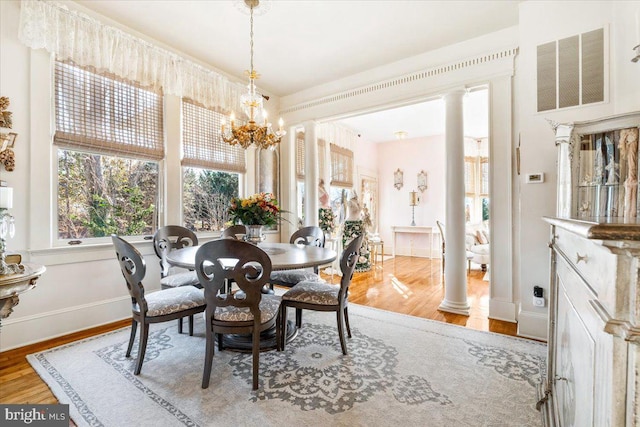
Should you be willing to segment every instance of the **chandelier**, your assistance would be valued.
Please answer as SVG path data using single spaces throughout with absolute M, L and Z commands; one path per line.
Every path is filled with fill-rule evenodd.
M 236 125 L 235 120 L 235 115 L 232 113 L 230 117 L 230 128 L 223 122 L 221 127 L 223 140 L 231 145 L 239 145 L 245 149 L 253 144 L 257 147 L 275 149 L 276 145 L 280 143 L 281 139 L 286 133 L 283 129 L 283 122 L 281 118 L 279 121 L 279 126 L 278 130 L 274 132 L 271 125 L 267 120 L 267 116 L 266 112 L 263 108 L 263 96 L 256 92 L 255 80 L 259 78 L 259 74 L 254 70 L 253 59 L 254 44 L 253 39 L 253 16 L 254 10 L 259 4 L 259 0 L 244 0 L 245 5 L 250 9 L 250 70 L 244 72 L 249 78 L 248 92 L 241 97 L 241 103 L 244 112 L 249 119 L 247 123 Z

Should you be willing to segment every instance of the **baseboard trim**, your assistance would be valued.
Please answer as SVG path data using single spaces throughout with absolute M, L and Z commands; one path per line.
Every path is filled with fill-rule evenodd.
M 517 332 L 518 336 L 535 339 L 541 341 L 547 342 L 548 326 L 548 318 L 546 314 L 544 314 L 523 310 L 521 306 L 518 315 L 518 327 Z
M 124 296 L 117 298 L 56 310 L 35 315 L 20 317 L 12 319 L 4 319 L 2 325 L 2 340 L 0 340 L 0 351 L 5 351 L 59 337 L 124 319 L 131 317 L 130 296 Z
M 490 299 L 489 304 L 489 318 L 492 319 L 504 321 L 512 323 L 517 323 L 516 314 L 517 307 L 515 303 L 496 299 Z

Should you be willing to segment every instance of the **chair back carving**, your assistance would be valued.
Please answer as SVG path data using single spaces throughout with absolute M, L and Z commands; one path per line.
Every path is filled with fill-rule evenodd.
M 170 264 L 166 260 L 167 255 L 174 249 L 179 249 L 190 246 L 198 246 L 198 238 L 194 232 L 184 227 L 176 225 L 168 225 L 157 230 L 153 237 L 154 250 L 160 261 L 161 273 L 161 277 L 166 277 L 169 273 Z
M 231 226 L 227 228 L 222 231 L 221 238 L 232 238 L 238 240 L 238 234 L 246 234 L 246 225 L 237 224 Z
M 230 239 L 221 239 L 208 242 L 201 246 L 196 253 L 195 266 L 199 281 L 204 288 L 207 318 L 212 319 L 216 308 L 229 306 L 242 307 L 248 307 L 255 319 L 260 323 L 260 312 L 259 305 L 262 298 L 262 288 L 269 280 L 272 268 L 271 261 L 267 254 L 261 249 L 253 244 L 238 240 Z M 232 294 L 225 294 L 225 283 L 230 279 L 243 291 Z
M 364 234 L 360 234 L 349 243 L 343 252 L 340 261 L 340 267 L 342 274 L 339 298 L 340 303 L 345 300 L 348 293 L 348 289 L 350 285 L 355 268 L 359 258 Z
M 132 299 L 132 306 L 138 305 L 141 313 L 147 313 L 147 303 L 144 296 L 144 287 L 142 283 L 146 273 L 146 265 L 144 259 L 137 249 L 129 243 L 116 235 L 111 235 L 112 239 L 121 271 L 125 279 L 129 293 Z
M 296 244 L 307 245 L 319 247 L 325 247 L 325 235 L 321 228 L 317 226 L 307 226 L 298 230 L 293 233 L 290 239 L 290 244 Z

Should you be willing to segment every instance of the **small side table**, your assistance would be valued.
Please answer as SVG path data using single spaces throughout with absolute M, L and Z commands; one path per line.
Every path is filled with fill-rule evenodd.
M 0 320 L 8 317 L 12 312 L 13 307 L 19 303 L 19 294 L 27 291 L 35 287 L 37 279 L 44 273 L 46 269 L 43 265 L 24 263 L 24 271 L 20 273 L 4 275 L 0 275 Z
M 380 240 L 381 241 L 371 241 L 370 239 L 369 244 L 372 255 L 372 260 L 373 264 L 377 264 L 377 258 L 379 254 L 380 256 L 382 266 L 384 263 L 384 241 Z

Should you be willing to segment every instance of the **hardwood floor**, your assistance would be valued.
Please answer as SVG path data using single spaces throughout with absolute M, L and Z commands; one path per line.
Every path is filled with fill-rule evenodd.
M 479 330 L 491 331 L 509 335 L 516 335 L 516 324 L 488 319 L 489 283 L 482 280 L 484 273 L 473 269 L 468 277 L 468 298 L 472 309 L 469 317 L 437 311 L 444 294 L 440 260 L 411 257 L 397 257 L 374 266 L 370 272 L 354 274 L 349 296 L 350 302 L 397 312 L 460 325 Z M 26 355 L 113 330 L 130 326 L 130 319 L 95 328 L 12 350 L 0 353 L 0 403 L 21 403 L 50 404 L 58 402 L 49 389 L 27 362 Z M 326 279 L 338 284 L 339 276 L 332 277 L 322 274 Z

